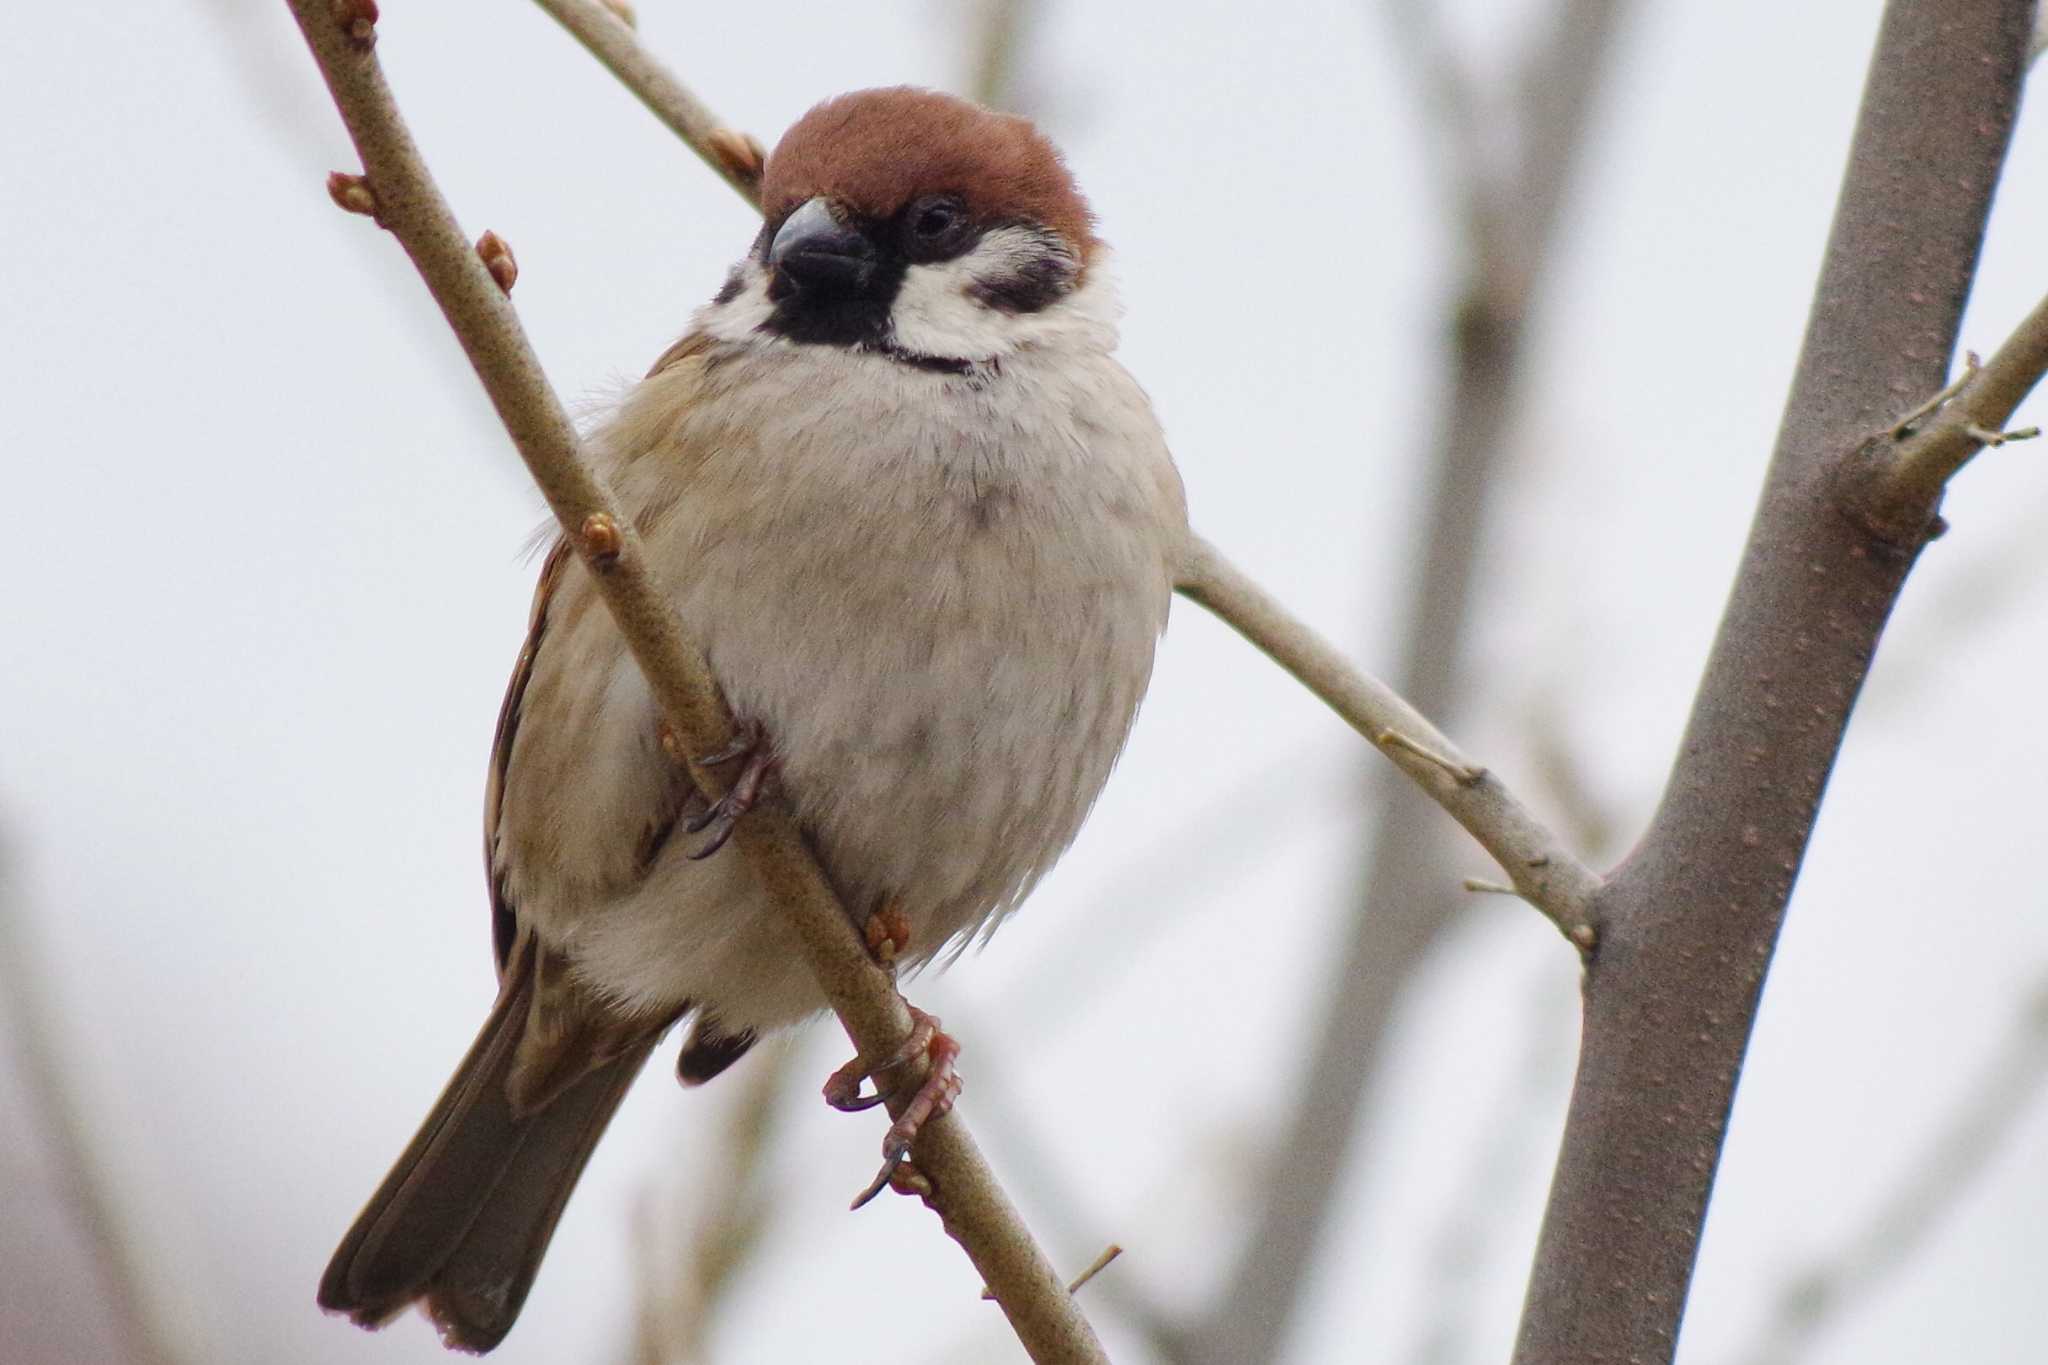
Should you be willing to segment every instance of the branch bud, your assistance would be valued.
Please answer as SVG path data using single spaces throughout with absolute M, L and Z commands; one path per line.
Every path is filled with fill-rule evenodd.
M 595 512 L 586 517 L 579 531 L 579 542 L 584 553 L 594 567 L 605 568 L 616 562 L 623 549 L 623 541 L 619 528 L 611 516 L 602 512 Z
M 721 127 L 712 131 L 706 139 L 707 145 L 720 164 L 730 175 L 749 185 L 757 184 L 763 172 L 766 153 L 761 143 L 751 136 L 733 129 Z
M 358 45 L 366 48 L 375 42 L 375 26 L 379 17 L 377 0 L 331 0 L 331 9 L 335 19 Z
M 476 243 L 477 254 L 503 293 L 509 294 L 518 277 L 518 265 L 510 246 L 493 231 L 486 230 Z
M 629 0 L 599 0 L 603 7 L 611 12 L 622 23 L 630 29 L 637 28 L 637 15 Z
M 332 172 L 327 181 L 327 190 L 334 203 L 344 211 L 376 218 L 379 207 L 378 202 L 365 177 L 343 172 Z
M 657 733 L 660 746 L 665 754 L 673 761 L 679 764 L 687 764 L 688 756 L 680 739 L 665 719 L 659 723 Z

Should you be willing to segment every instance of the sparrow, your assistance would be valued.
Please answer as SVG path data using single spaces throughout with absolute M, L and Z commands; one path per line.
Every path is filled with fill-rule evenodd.
M 583 565 L 560 541 L 544 560 L 528 632 L 499 717 L 486 791 L 486 852 L 499 992 L 479 1035 L 419 1132 L 341 1243 L 318 1289 L 321 1306 L 373 1327 L 419 1302 L 452 1348 L 488 1352 L 513 1326 L 574 1183 L 627 1088 L 669 1028 L 686 1023 L 678 1076 L 699 1085 L 731 1066 L 762 1036 L 817 1015 L 826 1005 L 784 916 L 737 857 L 706 857 L 763 789 L 779 789 L 847 906 L 906 968 L 953 957 L 1008 916 L 1073 839 L 1117 759 L 1148 683 L 1187 527 L 1183 489 L 1148 398 L 1115 358 L 1118 303 L 1093 216 L 1055 147 L 1029 123 L 938 92 L 896 87 L 842 95 L 809 110 L 765 162 L 762 231 L 685 334 L 590 432 L 588 445 L 742 726 L 743 744 L 700 761 L 741 764 L 731 795 L 707 806 Z M 921 1018 L 919 1039 L 936 1061 L 921 1110 L 941 1113 L 956 1090 L 951 1042 Z M 854 1091 L 900 1058 L 835 1074 L 826 1096 L 845 1109 L 876 1102 Z

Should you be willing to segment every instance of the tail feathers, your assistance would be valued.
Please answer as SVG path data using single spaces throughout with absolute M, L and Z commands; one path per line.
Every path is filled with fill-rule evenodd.
M 584 1077 L 545 1110 L 524 1122 L 524 1131 L 497 1184 L 461 1240 L 423 1288 L 424 1303 L 449 1345 L 481 1353 L 495 1347 L 512 1327 L 529 1292 L 562 1211 L 595 1146 L 658 1039 L 650 1038 Z
M 450 1346 L 481 1353 L 498 1345 L 518 1315 L 565 1202 L 599 1137 L 658 1039 L 658 1029 L 566 1087 L 540 1109 L 515 1108 L 508 1082 L 529 1019 L 536 976 L 532 947 L 517 955 L 488 1020 L 432 1112 L 341 1243 L 320 1283 L 318 1303 L 367 1327 L 380 1326 L 415 1301 L 424 1301 Z
M 738 1060 L 755 1044 L 755 1030 L 748 1029 L 729 1035 L 718 1032 L 712 1022 L 700 1019 L 697 1029 L 681 1051 L 678 1060 L 678 1079 L 686 1087 L 699 1086 L 721 1074 Z

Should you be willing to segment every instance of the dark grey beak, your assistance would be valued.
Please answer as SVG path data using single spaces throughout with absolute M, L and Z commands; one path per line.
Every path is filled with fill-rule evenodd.
M 767 259 L 775 277 L 770 297 L 797 291 L 859 295 L 867 291 L 879 275 L 877 251 L 863 231 L 838 223 L 824 199 L 813 197 L 789 215 L 771 242 Z

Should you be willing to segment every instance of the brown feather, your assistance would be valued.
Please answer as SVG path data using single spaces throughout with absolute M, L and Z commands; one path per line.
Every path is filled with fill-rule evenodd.
M 572 554 L 567 538 L 557 538 L 546 557 L 534 593 L 527 632 L 504 696 L 495 728 L 491 759 L 485 783 L 484 852 L 492 915 L 494 951 L 502 983 L 517 933 L 517 920 L 496 871 L 497 830 L 511 754 L 523 702 L 547 622 L 547 613 L 555 588 Z
M 508 1081 L 528 1025 L 536 989 L 538 949 L 529 938 L 513 955 L 492 1013 L 430 1115 L 339 1246 L 321 1282 L 317 1301 L 328 1311 L 346 1313 L 361 1326 L 377 1326 L 417 1300 L 427 1300 L 450 1345 L 480 1352 L 492 1348 L 509 1329 L 529 1289 L 559 1213 L 599 1136 L 660 1035 L 652 1029 L 557 1093 L 544 1108 L 522 1112 L 513 1102 Z
M 707 333 L 692 331 L 681 337 L 659 356 L 647 373 L 646 378 L 652 378 L 684 360 L 706 355 L 717 342 Z
M 540 573 L 527 634 L 500 710 L 486 786 L 485 843 L 500 991 L 489 1018 L 430 1115 L 339 1246 L 319 1287 L 320 1305 L 370 1327 L 423 1300 L 451 1346 L 485 1352 L 500 1342 L 519 1312 L 566 1200 L 599 1137 L 660 1036 L 676 1018 L 621 1016 L 572 975 L 564 956 L 539 941 L 521 921 L 494 869 L 499 820 L 516 737 L 536 659 L 548 630 L 556 589 L 573 562 L 567 541 L 555 542 Z
M 1056 148 L 1028 121 L 934 91 L 904 86 L 845 94 L 816 105 L 788 130 L 769 158 L 762 186 L 764 215 L 772 225 L 808 199 L 825 196 L 869 217 L 886 218 L 922 194 L 959 194 L 973 216 L 984 221 L 1019 220 L 1040 224 L 1064 237 L 1086 268 L 1097 247 L 1092 215 Z

